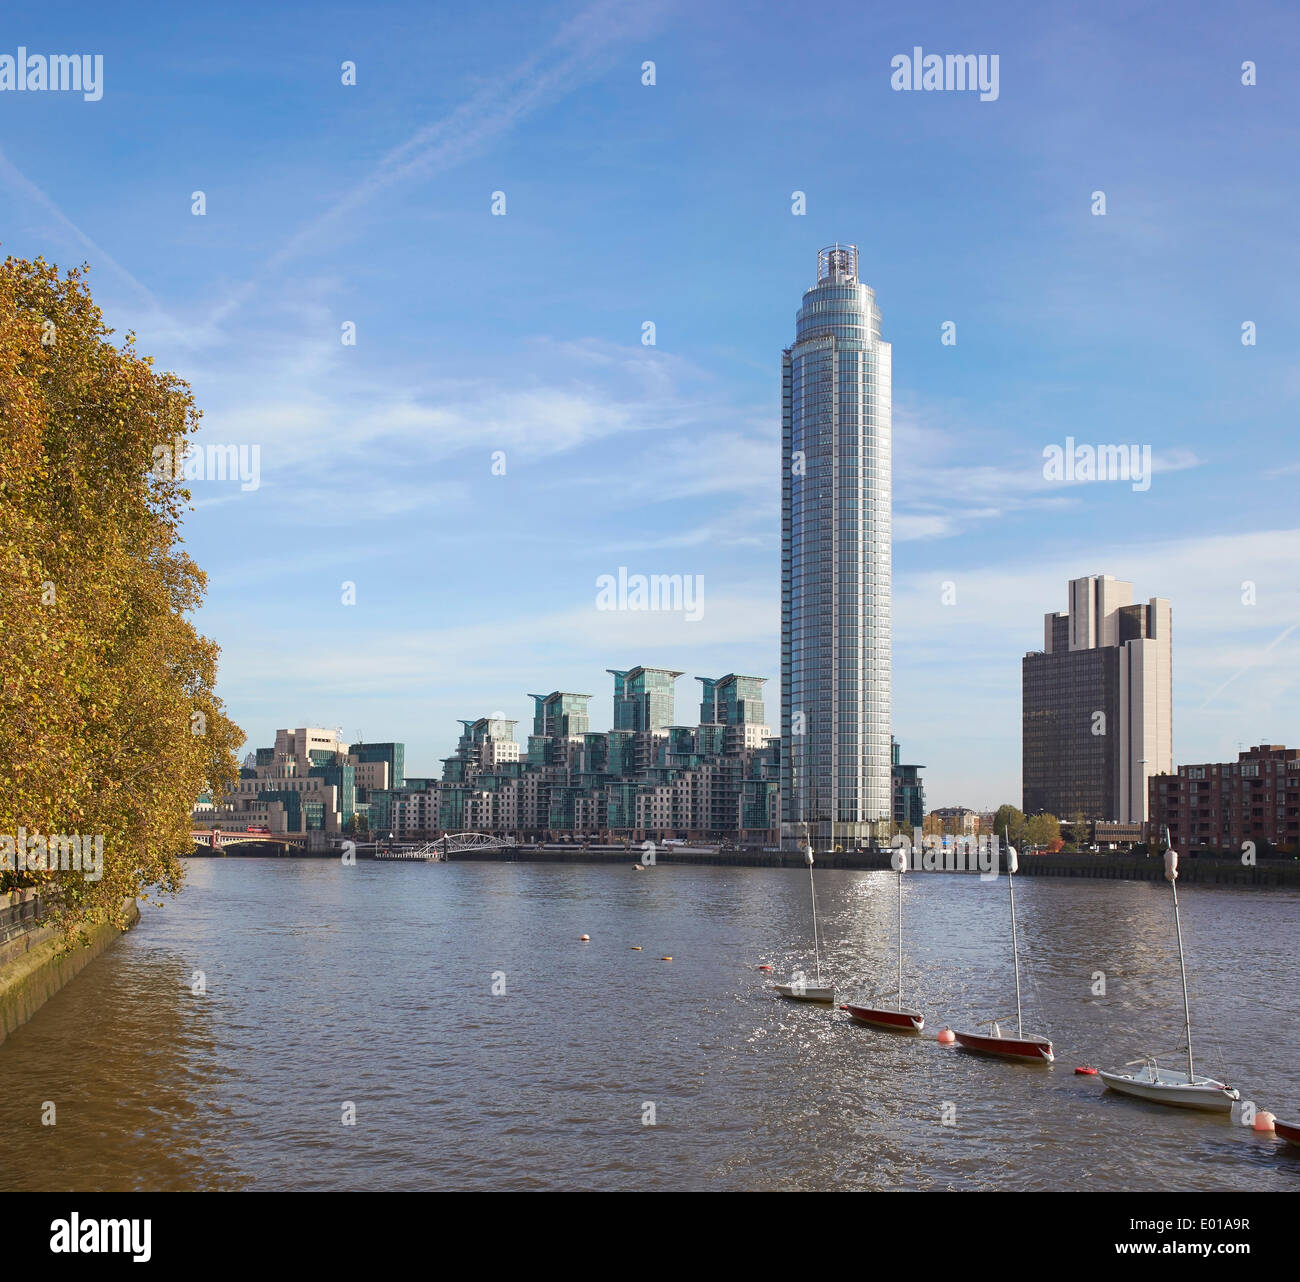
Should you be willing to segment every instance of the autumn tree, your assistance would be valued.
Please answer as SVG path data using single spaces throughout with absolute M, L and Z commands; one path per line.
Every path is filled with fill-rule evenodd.
M 1010 804 L 1004 804 L 998 808 L 994 818 L 994 832 L 1000 841 L 1017 847 L 1024 844 L 1026 833 L 1026 818 L 1022 811 Z
M 93 923 L 123 924 L 128 901 L 179 888 L 194 799 L 207 787 L 223 788 L 237 777 L 234 751 L 244 739 L 214 694 L 218 647 L 198 634 L 189 616 L 201 602 L 207 579 L 181 547 L 180 522 L 190 497 L 178 470 L 157 467 L 158 451 L 193 435 L 200 419 L 187 384 L 138 353 L 131 333 L 117 346 L 85 284 L 84 270 L 61 274 L 48 262 L 9 258 L 0 268 L 0 598 L 0 848 L 7 852 L 21 834 L 102 837 L 103 872 L 44 869 L 30 848 L 5 876 L 8 885 L 45 884 L 48 915 L 72 934 Z
M 1040 814 L 1029 817 L 1026 821 L 1026 838 L 1030 844 L 1046 848 L 1060 840 L 1061 836 L 1059 819 L 1049 814 Z

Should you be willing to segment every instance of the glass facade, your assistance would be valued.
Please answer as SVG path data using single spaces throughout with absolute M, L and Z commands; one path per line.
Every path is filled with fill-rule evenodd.
M 288 832 L 300 832 L 325 829 L 324 804 L 319 801 L 305 800 L 299 792 L 293 790 L 268 788 L 257 791 L 258 802 L 277 802 L 284 804 L 286 815 Z
M 891 347 L 881 339 L 881 318 L 872 290 L 858 279 L 857 247 L 836 245 L 820 251 L 817 283 L 805 293 L 796 321 L 796 341 L 783 355 L 782 606 L 782 835 L 792 846 L 800 843 L 805 827 L 817 845 L 857 841 L 879 834 L 892 815 L 891 732 L 891 456 L 892 428 Z
M 356 803 L 355 768 L 352 764 L 343 763 L 335 765 L 322 765 L 312 766 L 308 772 L 309 777 L 321 778 L 326 785 L 331 785 L 338 789 L 337 798 L 337 808 L 342 822 L 346 824 L 354 817 Z
M 684 674 L 679 671 L 639 667 L 629 671 L 607 670 L 615 679 L 614 702 L 614 730 L 643 731 L 665 729 L 675 721 L 675 680 Z
M 356 756 L 360 762 L 387 762 L 389 766 L 389 786 L 394 789 L 402 787 L 404 782 L 404 743 L 388 742 L 386 743 L 355 743 L 349 746 L 349 753 Z
M 766 678 L 729 674 L 719 679 L 697 678 L 702 684 L 702 698 L 700 714 L 700 725 L 717 724 L 732 726 L 765 724 L 765 712 L 763 698 L 763 688 Z
M 592 695 L 555 691 L 548 695 L 530 694 L 534 702 L 534 735 L 543 738 L 578 736 L 587 733 L 590 722 L 587 706 Z
M 920 777 L 921 765 L 902 763 L 899 744 L 891 741 L 891 754 L 893 777 L 893 817 L 895 825 L 901 828 L 921 829 L 925 814 L 924 787 Z

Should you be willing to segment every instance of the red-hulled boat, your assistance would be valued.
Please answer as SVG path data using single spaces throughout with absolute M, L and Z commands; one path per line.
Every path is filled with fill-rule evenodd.
M 1275 1119 L 1274 1126 L 1277 1135 L 1294 1145 L 1300 1146 L 1300 1125 L 1280 1121 Z
M 854 1020 L 874 1026 L 910 1033 L 918 1033 L 923 1030 L 924 1020 L 920 1012 L 903 1008 L 901 1004 L 903 972 L 903 874 L 906 868 L 906 854 L 902 849 L 894 851 L 893 862 L 898 875 L 898 981 L 895 1006 L 891 1008 L 848 1003 L 843 1007 Z
M 909 1010 L 866 1007 L 848 1003 L 844 1008 L 853 1019 L 866 1024 L 908 1032 L 921 1032 L 924 1026 L 923 1016 L 918 1012 Z
M 1015 848 L 1008 844 L 1006 850 L 1006 865 L 1009 889 L 1011 934 L 1013 947 L 1013 965 L 1015 978 L 1017 1031 L 1014 1037 L 1004 1036 L 997 1021 L 989 1021 L 990 1031 L 986 1034 L 953 1030 L 954 1036 L 958 1044 L 970 1051 L 1030 1062 L 1052 1064 L 1055 1057 L 1050 1039 L 1040 1035 L 1024 1034 L 1023 1030 L 1014 893 L 1014 875 L 1019 867 Z
M 954 1031 L 954 1035 L 959 1045 L 975 1052 L 1034 1062 L 1053 1063 L 1054 1059 L 1052 1044 L 1048 1038 L 1037 1035 L 1004 1036 L 995 1022 L 988 1034 Z

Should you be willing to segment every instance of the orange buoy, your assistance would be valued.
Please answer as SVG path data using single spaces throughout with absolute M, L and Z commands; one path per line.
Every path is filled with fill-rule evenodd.
M 1077 1066 L 1074 1071 L 1076 1075 L 1097 1075 L 1097 1069 L 1089 1066 Z
M 945 1027 L 938 1033 L 937 1038 L 938 1043 L 942 1045 L 952 1045 L 955 1041 L 955 1034 L 949 1029 Z
M 1255 1116 L 1253 1124 L 1253 1131 L 1260 1133 L 1275 1133 L 1275 1115 L 1266 1111 L 1258 1111 Z
M 582 934 L 579 938 L 581 942 L 585 942 L 590 940 L 590 936 L 586 934 Z

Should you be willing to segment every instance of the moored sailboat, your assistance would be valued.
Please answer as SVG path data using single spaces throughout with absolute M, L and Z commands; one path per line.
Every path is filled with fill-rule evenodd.
M 1228 1112 L 1241 1097 L 1237 1090 L 1216 1079 L 1197 1075 L 1194 1067 L 1191 1031 L 1189 995 L 1176 882 L 1178 874 L 1178 854 L 1170 847 L 1165 852 L 1165 874 L 1171 887 L 1184 1002 L 1184 1021 L 1187 1063 L 1186 1072 L 1160 1067 L 1154 1054 L 1126 1064 L 1123 1069 L 1101 1070 L 1098 1075 L 1108 1088 L 1143 1099 L 1168 1105 L 1211 1111 Z M 1166 828 L 1166 847 L 1169 842 Z
M 999 1020 L 989 1021 L 989 1033 L 952 1030 L 958 1044 L 970 1051 L 1024 1061 L 1050 1064 L 1055 1061 L 1051 1039 L 1041 1035 L 1023 1033 L 1022 1009 L 1014 896 L 1014 874 L 1019 867 L 1015 848 L 1008 844 L 1006 850 L 1007 871 L 1010 899 L 1010 914 L 1016 998 L 1016 1037 L 1003 1035 Z
M 817 981 L 815 985 L 807 983 L 807 977 L 798 972 L 788 984 L 774 984 L 774 989 L 780 995 L 791 999 L 831 1004 L 834 1000 L 834 986 L 822 984 L 815 895 L 815 885 L 813 879 L 813 850 L 805 830 L 805 859 L 809 870 L 816 971 Z
M 1135 1071 L 1099 1070 L 1098 1076 L 1108 1088 L 1153 1102 L 1208 1111 L 1228 1112 L 1240 1097 L 1237 1090 L 1213 1078 L 1159 1066 L 1156 1056 L 1147 1056 L 1124 1066 Z
M 844 1008 L 853 1019 L 859 1022 L 896 1031 L 919 1033 L 923 1029 L 924 1019 L 920 1012 L 904 1008 L 902 1004 L 903 978 L 903 876 L 906 866 L 906 853 L 900 849 L 895 852 L 894 862 L 898 877 L 898 973 L 895 1005 L 891 1006 L 855 1004 L 847 1004 Z

